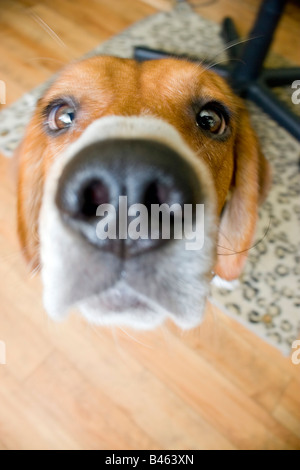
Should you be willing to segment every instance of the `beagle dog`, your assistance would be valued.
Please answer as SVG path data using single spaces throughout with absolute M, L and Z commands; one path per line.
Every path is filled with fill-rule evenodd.
M 211 279 L 215 275 L 227 280 L 234 280 L 240 275 L 254 236 L 259 206 L 268 191 L 270 180 L 269 166 L 261 152 L 244 105 L 222 78 L 204 67 L 184 60 L 170 59 L 138 63 L 133 60 L 110 57 L 95 57 L 68 65 L 55 80 L 39 102 L 18 153 L 18 230 L 23 251 L 32 268 L 40 268 L 43 282 L 45 308 L 52 318 L 61 319 L 74 307 L 93 324 L 126 325 L 138 328 L 153 328 L 168 317 L 182 328 L 192 328 L 201 322 Z M 118 212 L 121 195 L 132 205 L 190 204 L 204 206 L 204 220 L 198 222 L 193 218 L 193 229 L 203 231 L 203 246 L 197 250 L 186 250 L 186 237 L 165 239 L 160 234 L 152 239 L 101 239 L 97 235 L 97 208 L 104 204 L 112 204 Z

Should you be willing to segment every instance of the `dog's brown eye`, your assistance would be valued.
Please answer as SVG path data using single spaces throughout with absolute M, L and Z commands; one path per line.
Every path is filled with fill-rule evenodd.
M 207 107 L 202 109 L 197 115 L 196 121 L 198 126 L 202 129 L 210 132 L 214 134 L 221 135 L 225 132 L 226 128 L 226 121 L 223 114 L 220 110 Z
M 58 105 L 52 108 L 49 114 L 47 123 L 51 131 L 57 131 L 71 127 L 75 119 L 75 112 L 76 112 L 74 107 L 67 104 L 61 104 L 63 105 Z

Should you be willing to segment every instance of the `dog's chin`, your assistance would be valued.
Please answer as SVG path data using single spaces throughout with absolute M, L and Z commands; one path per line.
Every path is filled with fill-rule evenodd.
M 160 325 L 166 318 L 169 315 L 167 311 L 147 297 L 140 294 L 123 281 L 120 281 L 114 286 L 102 293 L 80 301 L 76 306 L 87 321 L 95 325 L 104 326 L 114 326 L 112 325 L 131 327 L 137 329 L 151 329 Z

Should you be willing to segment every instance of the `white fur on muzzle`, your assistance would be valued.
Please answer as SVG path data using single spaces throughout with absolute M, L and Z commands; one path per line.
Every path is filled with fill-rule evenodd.
M 44 289 L 44 305 L 49 315 L 55 319 L 63 319 L 72 308 L 78 309 L 91 323 L 106 325 L 126 325 L 138 328 L 151 328 L 161 323 L 165 318 L 170 317 L 182 328 L 192 328 L 201 322 L 208 292 L 211 273 L 215 259 L 216 240 L 215 195 L 212 179 L 205 165 L 184 142 L 180 135 L 172 126 L 161 120 L 147 117 L 119 117 L 113 116 L 97 120 L 88 127 L 77 141 L 71 144 L 66 151 L 56 157 L 46 181 L 40 218 L 40 231 L 42 274 Z M 96 248 L 74 233 L 64 223 L 55 202 L 59 179 L 68 162 L 81 150 L 93 143 L 113 138 L 124 139 L 138 138 L 158 141 L 172 148 L 188 162 L 196 173 L 205 201 L 204 247 L 200 250 L 194 251 L 186 250 L 186 240 L 174 240 L 160 248 L 124 261 L 113 254 Z

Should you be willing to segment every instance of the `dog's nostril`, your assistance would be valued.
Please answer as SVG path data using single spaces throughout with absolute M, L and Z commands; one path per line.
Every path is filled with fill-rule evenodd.
M 97 209 L 100 205 L 104 204 L 109 203 L 110 197 L 109 190 L 107 186 L 103 181 L 99 180 L 93 180 L 83 189 L 81 197 L 81 206 L 80 211 L 83 216 L 88 217 L 95 217 L 96 215 Z
M 170 194 L 170 189 L 164 184 L 156 181 L 149 184 L 145 191 L 144 196 L 143 204 L 147 207 L 148 211 L 150 209 L 152 204 L 158 204 L 160 205 L 164 203 L 168 203 Z

